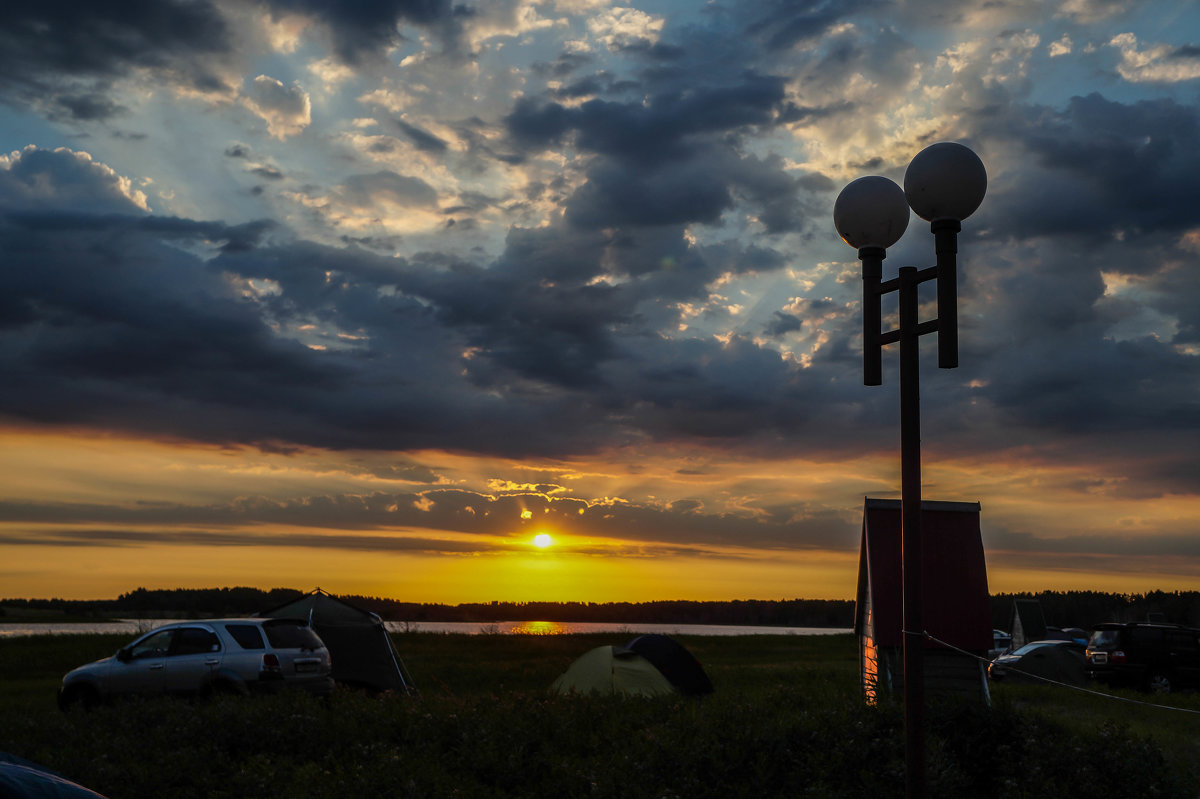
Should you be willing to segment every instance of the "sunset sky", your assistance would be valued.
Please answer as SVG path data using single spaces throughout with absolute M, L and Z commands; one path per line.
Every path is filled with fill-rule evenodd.
M 602 0 L 397 0 L 347 4 L 328 0 L 45 0 L 6 8 L 0 24 L 0 597 L 110 598 L 138 587 L 282 586 L 425 601 L 853 598 L 864 497 L 899 497 L 897 351 L 884 351 L 884 386 L 862 386 L 859 261 L 833 230 L 832 205 L 842 185 L 867 173 L 901 180 L 910 158 L 933 141 L 958 140 L 977 151 L 990 173 L 987 197 L 960 235 L 960 369 L 937 370 L 931 335 L 921 345 L 925 498 L 979 502 L 991 591 L 1086 589 L 1112 591 L 1200 589 L 1200 4 L 1149 0 L 1039 0 L 607 3 Z M 883 269 L 933 264 L 930 228 L 915 217 Z

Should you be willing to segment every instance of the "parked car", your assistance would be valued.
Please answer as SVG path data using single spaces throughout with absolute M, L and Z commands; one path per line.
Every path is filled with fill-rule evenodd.
M 1031 642 L 1011 652 L 999 655 L 989 664 L 988 675 L 991 680 L 1026 681 L 1036 681 L 1039 677 L 1049 681 L 1077 685 L 1085 681 L 1085 661 L 1083 645 L 1074 641 L 1054 639 Z
M 993 643 L 988 653 L 988 657 L 992 659 L 1011 650 L 1012 646 L 1012 636 L 1007 632 L 997 629 L 993 629 Z
M 1107 623 L 1097 625 L 1088 642 L 1086 650 L 1087 670 L 1092 678 L 1113 685 L 1125 685 L 1152 692 L 1168 693 L 1179 688 L 1194 688 L 1200 685 L 1200 630 L 1179 625 L 1152 623 Z
M 246 693 L 293 687 L 324 695 L 333 691 L 330 656 L 323 642 L 305 621 L 292 619 L 246 618 L 175 622 L 145 633 L 111 656 L 75 669 L 64 676 L 58 695 L 59 707 L 90 706 L 122 695 L 171 693 L 176 694 Z

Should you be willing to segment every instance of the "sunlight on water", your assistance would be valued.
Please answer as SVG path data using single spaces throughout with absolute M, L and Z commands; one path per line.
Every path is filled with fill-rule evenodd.
M 512 634 L 537 635 L 554 635 L 563 634 L 568 631 L 566 626 L 557 622 L 543 621 L 530 621 L 518 623 L 508 631 Z

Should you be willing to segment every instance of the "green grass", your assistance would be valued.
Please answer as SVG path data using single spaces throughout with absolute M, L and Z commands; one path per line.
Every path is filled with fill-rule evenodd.
M 75 665 L 111 654 L 126 636 L 45 636 L 0 640 L 0 749 L 39 762 L 115 799 L 170 798 L 475 797 L 901 797 L 904 792 L 902 713 L 898 706 L 865 707 L 858 692 L 856 650 L 852 636 L 679 637 L 704 665 L 718 692 L 700 700 L 551 697 L 545 689 L 574 658 L 596 645 L 625 642 L 629 635 L 479 636 L 410 633 L 394 639 L 422 693 L 416 698 L 337 693 L 326 702 L 297 694 L 199 702 L 165 699 L 129 702 L 87 713 L 61 714 L 53 704 L 60 675 Z M 1195 774 L 1197 717 L 1037 687 L 999 686 L 993 707 L 935 706 L 929 712 L 929 777 L 932 797 L 1034 797 L 1072 795 L 1099 783 L 1107 796 L 1200 796 L 1200 779 Z M 1196 696 L 1180 696 L 1169 701 L 1196 708 Z

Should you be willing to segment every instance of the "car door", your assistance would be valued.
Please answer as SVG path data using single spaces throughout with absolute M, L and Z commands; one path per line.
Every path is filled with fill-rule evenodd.
M 211 628 L 202 625 L 178 627 L 165 662 L 164 689 L 173 693 L 196 693 L 207 687 L 213 673 L 220 665 L 222 652 L 219 638 Z
M 165 664 L 174 634 L 174 628 L 149 633 L 126 647 L 109 672 L 106 691 L 111 694 L 142 693 L 156 693 L 164 690 Z
M 1200 685 L 1200 634 L 1193 630 L 1169 631 L 1167 638 L 1174 674 L 1180 686 L 1195 686 Z

